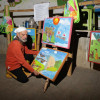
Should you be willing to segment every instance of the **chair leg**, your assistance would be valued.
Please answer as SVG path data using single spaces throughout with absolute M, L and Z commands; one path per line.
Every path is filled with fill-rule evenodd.
M 12 78 L 13 76 L 16 80 L 17 78 L 14 74 L 7 70 L 6 77 L 8 78 Z
M 10 79 L 11 78 L 13 77 L 8 73 L 8 70 L 6 73 L 6 77 Z

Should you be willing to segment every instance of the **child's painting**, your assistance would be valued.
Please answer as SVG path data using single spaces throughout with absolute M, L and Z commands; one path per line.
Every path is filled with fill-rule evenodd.
M 100 31 L 91 31 L 90 42 L 89 48 L 88 61 L 95 63 L 96 63 L 100 64 Z
M 72 32 L 73 18 L 69 17 L 54 17 L 52 18 L 48 18 L 44 20 L 43 32 L 42 37 L 42 43 L 52 45 L 59 47 L 65 48 L 68 49 L 70 48 L 71 34 Z
M 39 53 L 32 63 L 31 66 L 32 64 L 33 69 L 37 70 L 40 74 L 49 79 L 53 81 L 55 81 L 55 80 L 64 64 L 66 59 L 67 59 L 68 55 L 68 54 L 69 53 L 60 51 L 47 48 L 43 47 L 42 47 Z
M 29 48 L 29 49 L 36 50 L 36 29 L 34 28 L 27 28 L 28 32 L 27 44 Z M 16 33 L 14 32 L 16 28 L 14 28 L 11 34 L 11 40 L 12 40 L 16 37 Z

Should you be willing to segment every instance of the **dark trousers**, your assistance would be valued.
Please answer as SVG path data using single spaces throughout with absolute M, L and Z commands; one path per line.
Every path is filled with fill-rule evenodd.
M 20 81 L 18 82 L 26 83 L 28 80 L 27 76 L 25 74 L 22 69 L 23 67 L 25 71 L 28 72 L 30 72 L 26 69 L 24 68 L 26 67 L 22 66 L 20 68 L 10 71 L 10 72 L 14 74 L 17 78 L 16 80 Z M 31 64 L 34 58 L 33 59 L 33 55 L 29 54 L 25 54 L 25 59 L 29 61 L 29 64 Z

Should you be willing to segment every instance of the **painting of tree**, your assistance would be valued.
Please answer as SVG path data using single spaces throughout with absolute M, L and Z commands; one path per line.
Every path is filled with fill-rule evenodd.
M 88 57 L 88 61 L 91 62 L 100 64 L 100 31 L 91 31 L 90 39 L 89 50 Z
M 56 46 L 63 48 L 65 48 L 69 49 L 70 47 L 70 43 L 72 30 L 73 22 L 73 18 L 71 17 L 53 17 L 55 18 L 51 17 L 53 18 L 46 18 L 44 21 L 43 28 L 42 39 L 42 43 L 51 45 Z

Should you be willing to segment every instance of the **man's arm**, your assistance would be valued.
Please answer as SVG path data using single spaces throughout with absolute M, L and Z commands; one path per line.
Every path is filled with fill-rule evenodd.
M 25 46 L 25 53 L 27 54 L 31 54 L 36 55 L 40 52 L 38 51 L 34 51 L 27 48 L 27 46 Z
M 25 67 L 25 68 L 36 75 L 38 74 L 38 72 L 34 70 L 31 66 L 30 64 L 29 66 L 29 64 L 25 59 L 23 54 L 21 50 L 21 45 L 17 43 L 16 43 L 13 49 L 13 53 L 16 58 L 18 63 Z

